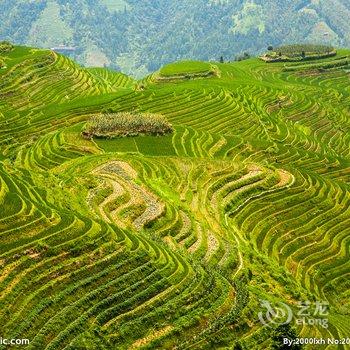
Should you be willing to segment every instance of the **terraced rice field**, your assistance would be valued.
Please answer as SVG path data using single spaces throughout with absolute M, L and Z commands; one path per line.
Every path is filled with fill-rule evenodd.
M 296 312 L 300 301 L 329 302 L 328 326 L 290 323 L 300 337 L 344 338 L 350 336 L 350 262 L 349 258 L 350 236 L 350 85 L 347 67 L 335 63 L 350 55 L 350 51 L 342 50 L 319 70 L 309 61 L 310 67 L 279 63 L 267 64 L 255 58 L 237 63 L 215 64 L 218 74 L 196 79 L 156 80 L 157 73 L 138 83 L 121 74 L 101 69 L 83 69 L 65 57 L 49 52 L 18 47 L 4 57 L 7 68 L 0 71 L 0 337 L 5 338 L 25 338 L 30 340 L 29 349 L 270 349 L 277 324 L 264 325 L 259 321 L 260 301 L 283 302 Z M 161 137 L 143 136 L 108 140 L 85 140 L 81 135 L 82 128 L 91 115 L 102 112 L 115 113 L 121 111 L 137 111 L 163 114 L 173 124 L 174 134 Z M 319 345 L 317 349 L 350 349 L 345 345 Z M 210 65 L 202 63 L 198 71 Z

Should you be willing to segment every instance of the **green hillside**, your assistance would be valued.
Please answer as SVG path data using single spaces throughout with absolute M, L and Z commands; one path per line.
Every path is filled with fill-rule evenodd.
M 257 58 L 231 63 L 182 62 L 168 66 L 138 82 L 120 73 L 100 68 L 85 69 L 67 58 L 50 51 L 18 46 L 0 54 L 3 64 L 0 74 L 0 337 L 29 339 L 28 349 L 284 349 L 280 336 L 288 333 L 299 337 L 340 339 L 350 335 L 349 273 L 350 201 L 350 179 L 349 50 L 339 50 L 336 56 L 315 61 L 266 63 Z M 92 116 L 122 113 L 161 114 L 172 126 L 174 132 L 161 136 L 144 136 L 86 139 L 81 133 Z M 279 328 L 278 320 L 264 325 L 259 319 L 259 313 L 267 314 L 262 303 L 286 303 L 297 316 L 299 302 L 329 302 L 328 326 L 291 323 Z M 317 345 L 317 349 L 350 349 L 349 345 Z M 191 75 L 205 72 L 215 66 L 215 74 L 194 79 Z M 170 77 L 177 74 L 179 79 L 158 80 L 163 75 Z M 315 345 L 304 345 L 304 349 L 315 349 Z

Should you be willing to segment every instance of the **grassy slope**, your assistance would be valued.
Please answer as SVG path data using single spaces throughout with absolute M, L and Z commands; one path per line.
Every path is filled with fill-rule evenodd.
M 176 62 L 169 64 L 165 66 L 160 69 L 160 73 L 161 75 L 166 77 L 168 76 L 172 76 L 188 74 L 205 73 L 210 71 L 211 70 L 211 66 L 209 63 L 197 61 L 182 61 L 180 62 Z
M 341 70 L 296 73 L 284 72 L 282 63 L 268 65 L 256 59 L 230 64 L 217 64 L 222 76 L 208 79 L 178 81 L 174 83 L 154 83 L 151 77 L 142 81 L 142 91 L 135 91 L 131 80 L 108 71 L 81 68 L 62 56 L 19 47 L 5 58 L 8 69 L 1 71 L 0 98 L 0 233 L 2 241 L 0 255 L 0 334 L 4 337 L 30 338 L 29 349 L 124 348 L 216 348 L 233 345 L 238 338 L 245 349 L 267 349 L 271 341 L 271 330 L 258 322 L 259 299 L 285 302 L 295 309 L 298 300 L 328 300 L 331 305 L 330 328 L 298 326 L 301 336 L 343 337 L 349 334 L 349 201 L 350 171 L 349 94 L 348 75 Z M 174 135 L 159 138 L 143 137 L 93 142 L 82 139 L 80 133 L 84 121 L 92 114 L 104 110 L 112 111 L 138 110 L 164 114 L 175 127 Z

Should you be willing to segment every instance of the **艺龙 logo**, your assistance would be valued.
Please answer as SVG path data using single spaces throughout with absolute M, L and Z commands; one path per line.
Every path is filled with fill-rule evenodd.
M 261 323 L 267 326 L 287 324 L 290 323 L 293 317 L 293 313 L 290 307 L 286 304 L 282 302 L 279 302 L 274 305 L 272 305 L 269 301 L 265 300 L 261 300 L 261 306 L 267 310 L 264 312 L 259 312 L 258 316 Z
M 296 310 L 295 321 L 297 325 L 314 326 L 321 326 L 324 328 L 328 328 L 328 309 L 329 303 L 326 301 L 317 301 L 313 302 L 307 301 L 302 301 L 297 303 L 298 312 Z M 290 323 L 293 318 L 293 311 L 288 305 L 282 302 L 277 302 L 273 304 L 266 300 L 260 300 L 261 304 L 266 310 L 258 313 L 259 320 L 264 325 L 272 327 L 274 325 L 281 325 Z

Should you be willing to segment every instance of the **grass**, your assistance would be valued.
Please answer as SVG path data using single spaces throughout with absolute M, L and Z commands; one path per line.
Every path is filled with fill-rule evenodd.
M 181 75 L 207 74 L 213 71 L 213 66 L 209 63 L 197 61 L 180 61 L 182 62 L 177 62 L 166 65 L 160 69 L 160 75 L 164 77 L 169 77 Z
M 155 79 L 162 71 L 136 82 L 122 74 L 102 69 L 85 69 L 63 56 L 46 51 L 17 47 L 2 56 L 8 68 L 0 70 L 0 272 L 0 331 L 2 338 L 30 338 L 28 349 L 125 349 L 139 346 L 150 349 L 188 348 L 199 349 L 233 348 L 238 341 L 244 349 L 265 349 L 272 346 L 271 335 L 279 331 L 261 326 L 258 313 L 266 311 L 260 305 L 260 299 L 286 303 L 296 312 L 299 301 L 329 301 L 329 327 L 290 325 L 300 337 L 344 338 L 349 335 L 349 200 L 349 80 L 343 64 L 350 54 L 349 50 L 338 50 L 336 56 L 315 60 L 267 64 L 256 58 L 239 62 L 219 64 L 220 72 L 202 80 L 213 67 L 207 62 L 182 62 L 164 67 L 166 80 Z M 106 128 L 108 136 L 122 125 L 122 134 L 135 133 L 128 126 L 136 120 L 143 128 L 148 115 L 161 115 L 166 125 L 173 125 L 172 132 L 162 136 L 140 135 L 133 137 L 83 139 L 81 132 L 93 114 L 98 126 L 105 114 L 128 116 L 133 110 L 130 119 Z M 180 77 L 173 85 L 172 76 Z
M 131 138 L 118 138 L 110 140 L 111 139 L 95 139 L 96 144 L 106 152 L 139 152 L 142 154 L 152 156 L 172 156 L 176 155 L 172 142 L 173 135 L 166 135 L 161 137 L 147 136 L 143 136 Z
M 135 143 L 134 138 L 118 138 L 116 139 L 96 139 L 95 141 L 98 146 L 106 152 L 136 152 L 138 151 Z
M 172 143 L 172 135 L 165 135 L 167 136 L 157 137 L 156 139 L 150 136 L 139 137 L 134 140 L 137 146 L 138 151 L 143 154 L 151 156 L 176 156 L 175 150 Z

